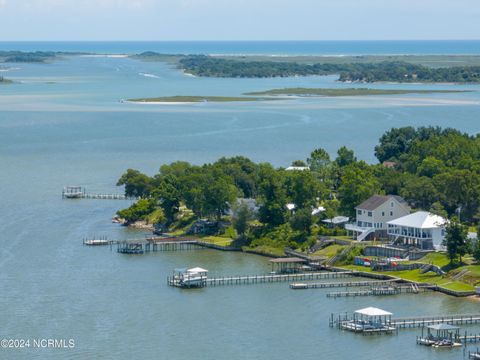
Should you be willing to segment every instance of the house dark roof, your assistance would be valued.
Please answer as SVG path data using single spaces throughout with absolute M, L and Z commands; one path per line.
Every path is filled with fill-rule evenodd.
M 397 200 L 400 203 L 408 206 L 405 200 L 401 197 L 397 195 L 373 195 L 373 196 L 363 202 L 356 207 L 356 209 L 360 209 L 365 210 L 372 211 L 376 209 L 383 204 L 393 198 Z

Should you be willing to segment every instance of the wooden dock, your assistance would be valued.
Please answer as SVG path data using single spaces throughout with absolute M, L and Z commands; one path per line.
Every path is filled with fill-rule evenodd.
M 380 286 L 385 285 L 389 285 L 395 280 L 388 280 L 384 281 L 360 281 L 338 282 L 331 282 L 309 283 L 304 283 L 300 284 L 296 283 L 292 283 L 290 286 L 291 289 L 321 289 L 325 288 L 346 287 L 364 287 L 377 285 Z
M 62 199 L 90 199 L 113 200 L 137 200 L 139 197 L 130 197 L 123 194 L 101 193 L 88 193 L 84 187 L 78 186 L 65 186 L 62 191 Z
M 315 280 L 332 278 L 352 276 L 354 272 L 304 272 L 306 273 L 284 274 L 274 274 L 256 275 L 234 276 L 208 277 L 206 281 L 206 286 L 238 285 L 285 282 L 300 280 Z M 167 283 L 171 284 L 172 282 L 170 277 L 167 278 Z
M 404 293 L 418 294 L 419 292 L 423 292 L 433 290 L 432 286 L 415 286 L 415 284 L 406 285 L 390 284 L 390 286 L 373 287 L 367 290 L 350 291 L 334 292 L 327 293 L 327 297 L 333 298 L 342 297 L 372 296 L 381 296 L 396 295 Z
M 400 329 L 403 328 L 408 328 L 423 327 L 425 326 L 443 323 L 455 325 L 463 325 L 475 324 L 480 323 L 480 314 L 457 314 L 455 315 L 430 316 L 408 317 L 396 318 L 392 318 L 390 325 Z
M 170 251 L 189 250 L 195 248 L 202 248 L 198 240 L 194 238 L 176 237 L 146 237 L 148 238 L 130 239 L 116 242 L 117 246 L 117 251 L 120 253 L 124 253 L 129 254 L 128 249 L 135 247 L 138 251 L 130 253 L 135 254 L 142 254 L 151 252 Z

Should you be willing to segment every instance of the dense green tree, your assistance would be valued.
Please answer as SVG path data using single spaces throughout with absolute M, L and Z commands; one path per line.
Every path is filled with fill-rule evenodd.
M 400 195 L 406 199 L 410 204 L 416 208 L 428 210 L 434 202 L 438 201 L 439 197 L 436 187 L 431 179 L 427 177 L 423 177 L 409 176 L 406 180 L 404 186 L 400 191 Z
M 263 223 L 273 226 L 277 226 L 284 223 L 286 219 L 286 208 L 287 198 L 282 177 L 272 167 L 266 166 L 261 170 L 260 196 L 259 220 Z
M 180 186 L 178 180 L 176 176 L 169 172 L 168 175 L 162 177 L 162 178 L 156 189 L 153 192 L 154 196 L 160 204 L 166 219 L 167 223 L 171 223 L 175 220 L 177 213 L 178 213 L 182 198 L 181 197 Z
M 375 155 L 380 162 L 388 161 L 391 160 L 395 161 L 399 158 L 401 154 L 405 153 L 409 148 L 413 140 L 415 140 L 417 134 L 415 128 L 411 127 L 405 127 L 401 128 L 393 128 L 381 136 L 380 140 L 380 144 L 375 147 Z
M 463 225 L 455 219 L 448 223 L 446 229 L 446 233 L 443 245 L 447 247 L 447 253 L 451 264 L 455 264 L 459 258 L 460 263 L 462 262 L 462 258 L 470 249 L 467 233 L 468 232 L 467 227 Z
M 315 204 L 317 197 L 319 197 L 322 184 L 318 182 L 318 181 L 310 171 L 293 171 L 289 172 L 286 172 L 282 174 L 285 178 L 285 182 L 286 193 L 289 199 L 289 201 L 295 204 L 297 208 L 311 207 Z
M 443 206 L 439 201 L 435 201 L 431 206 L 429 210 L 431 213 L 435 214 L 444 218 L 448 218 L 448 214 L 444 207 Z
M 311 215 L 312 210 L 308 208 L 305 208 L 297 210 L 290 219 L 290 222 L 292 229 L 301 232 L 304 237 L 310 234 L 311 227 L 313 223 L 312 213 Z
M 450 170 L 450 171 L 440 174 L 434 177 L 434 183 L 438 191 L 441 195 L 441 201 L 444 205 L 447 211 L 452 215 L 456 213 L 459 208 L 461 211 L 461 219 L 470 220 L 477 212 L 480 205 L 480 179 L 479 175 L 468 170 Z
M 369 165 L 363 161 L 362 161 L 345 166 L 341 180 L 341 184 L 338 192 L 341 204 L 341 210 L 345 215 L 354 216 L 355 214 L 355 207 L 363 201 L 378 192 L 379 188 L 379 184 L 374 175 L 373 171 Z
M 353 150 L 351 150 L 344 146 L 342 146 L 337 152 L 337 157 L 335 160 L 336 164 L 341 167 L 349 165 L 357 161 L 357 158 L 356 158 Z
M 239 203 L 234 208 L 232 221 L 235 229 L 240 237 L 244 236 L 248 229 L 248 223 L 254 219 L 254 214 L 247 204 L 243 203 Z
M 155 207 L 154 203 L 150 200 L 146 199 L 140 199 L 129 207 L 129 208 L 118 211 L 117 214 L 119 217 L 125 219 L 127 223 L 131 223 L 140 220 L 144 220 L 146 216 L 148 216 L 153 210 L 154 212 Z
M 131 197 L 149 197 L 150 193 L 153 188 L 152 183 L 152 179 L 146 175 L 136 170 L 128 169 L 126 173 L 121 176 L 116 185 L 119 186 L 125 185 L 125 195 Z
M 291 165 L 291 166 L 298 167 L 305 167 L 308 165 L 302 160 L 294 160 Z

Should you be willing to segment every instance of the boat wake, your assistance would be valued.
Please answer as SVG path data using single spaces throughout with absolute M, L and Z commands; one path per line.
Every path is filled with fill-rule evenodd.
M 147 73 L 139 73 L 140 76 L 143 76 L 149 78 L 161 78 L 158 76 L 153 74 Z

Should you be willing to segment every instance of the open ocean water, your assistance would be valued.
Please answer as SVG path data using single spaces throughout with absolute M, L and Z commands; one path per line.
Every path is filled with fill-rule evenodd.
M 257 256 L 201 250 L 126 256 L 106 248 L 82 247 L 82 238 L 101 234 L 113 239 L 143 236 L 143 232 L 130 230 L 109 222 L 118 209 L 128 206 L 128 201 L 61 200 L 61 188 L 69 183 L 82 185 L 92 192 L 119 192 L 114 183 L 127 168 L 137 168 L 153 175 L 163 163 L 181 159 L 200 164 L 224 156 L 245 155 L 256 161 L 269 161 L 278 166 L 288 166 L 294 159 L 305 159 L 313 148 L 324 147 L 333 155 L 342 144 L 355 150 L 358 157 L 374 163 L 373 149 L 382 133 L 391 127 L 429 125 L 449 126 L 474 134 L 480 131 L 478 85 L 367 85 L 374 88 L 425 89 L 470 89 L 469 93 L 297 99 L 273 102 L 172 105 L 144 105 L 123 103 L 119 100 L 135 97 L 178 95 L 239 95 L 245 92 L 284 87 L 352 87 L 335 81 L 335 77 L 303 77 L 271 79 L 219 79 L 190 77 L 166 64 L 142 62 L 126 58 L 72 56 L 49 64 L 6 64 L 16 69 L 1 73 L 18 83 L 0 87 L 0 317 L 0 338 L 51 338 L 76 340 L 74 349 L 0 349 L 0 358 L 13 359 L 291 359 L 375 359 L 462 359 L 464 350 L 438 351 L 414 345 L 419 330 L 405 330 L 394 336 L 362 337 L 327 327 L 330 312 L 350 311 L 367 306 L 379 306 L 399 316 L 478 312 L 479 302 L 431 293 L 380 298 L 326 299 L 324 290 L 290 291 L 287 283 L 223 287 L 184 291 L 166 286 L 166 278 L 175 267 L 203 266 L 213 274 L 253 274 L 271 271 L 267 259 Z M 480 42 L 248 42 L 96 43 L 0 43 L 0 49 L 75 51 L 107 53 L 132 53 L 150 50 L 168 53 L 357 54 L 478 54 Z M 479 333 L 480 328 L 473 326 L 467 330 Z

